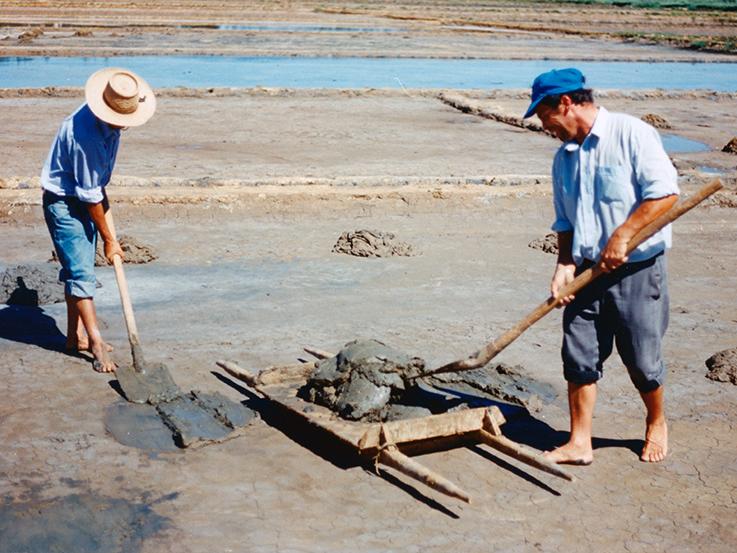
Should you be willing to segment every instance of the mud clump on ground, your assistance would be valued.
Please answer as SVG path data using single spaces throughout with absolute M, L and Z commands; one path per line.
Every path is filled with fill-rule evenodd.
M 531 248 L 542 250 L 543 252 L 558 255 L 558 247 L 557 234 L 553 233 L 548 233 L 543 238 L 539 238 L 534 240 L 527 245 Z
M 118 239 L 125 256 L 125 263 L 134 264 L 145 264 L 158 258 L 152 247 L 141 243 L 133 237 L 126 235 L 121 235 Z M 98 241 L 97 246 L 95 262 L 95 266 L 104 266 L 111 265 L 104 256 L 104 249 L 102 241 Z
M 64 302 L 64 286 L 58 279 L 58 268 L 44 263 L 38 264 L 24 264 L 9 268 L 0 275 L 0 302 L 12 305 L 36 306 Z
M 422 373 L 426 364 L 423 360 L 395 350 L 376 340 L 358 340 L 349 343 L 333 357 L 320 361 L 313 374 L 299 393 L 302 398 L 314 403 L 327 407 L 345 419 L 372 421 L 388 420 L 390 403 L 398 403 L 409 386 L 408 381 Z
M 723 152 L 734 154 L 737 154 L 737 137 L 733 137 L 722 149 L 722 153 Z
M 44 34 L 44 32 L 41 27 L 36 27 L 22 33 L 17 37 L 20 44 L 27 44 L 31 42 L 35 39 Z
M 141 550 L 145 540 L 171 527 L 171 521 L 155 512 L 149 505 L 134 503 L 124 499 L 107 497 L 90 494 L 75 494 L 46 500 L 35 499 L 24 503 L 7 502 L 0 507 L 0 549 L 7 552 L 32 553 L 66 552 L 83 553 L 103 552 L 112 553 L 135 553 Z
M 115 403 L 106 410 L 105 427 L 119 443 L 154 453 L 210 444 L 220 442 L 235 436 L 235 431 L 246 426 L 255 416 L 255 412 L 242 404 L 231 400 L 218 393 L 207 394 L 194 390 L 186 394 L 181 393 L 169 401 L 164 401 L 154 404 L 139 404 L 124 402 Z
M 720 382 L 729 382 L 737 386 L 737 348 L 733 348 L 718 352 L 705 361 L 705 363 L 709 370 L 707 372 L 706 377 L 712 380 Z
M 668 120 L 661 116 L 653 113 L 649 113 L 641 117 L 641 120 L 647 123 L 656 128 L 663 129 L 670 129 L 673 127 Z
M 393 233 L 362 229 L 352 232 L 343 232 L 331 251 L 361 257 L 379 257 L 402 256 L 413 256 L 419 254 L 410 244 L 399 241 Z
M 540 411 L 544 404 L 548 404 L 555 399 L 556 394 L 552 386 L 539 382 L 527 375 L 523 367 L 519 365 L 511 366 L 502 363 L 495 366 L 453 373 L 442 373 L 425 379 L 427 383 L 438 389 L 455 392 L 460 394 L 501 401 L 522 407 L 531 413 Z M 470 404 L 475 403 L 471 399 Z
M 718 207 L 729 208 L 737 208 L 737 192 L 719 192 L 708 198 L 704 205 L 716 206 Z
M 120 235 L 118 240 L 125 257 L 125 263 L 132 264 L 144 264 L 152 261 L 158 258 L 152 247 L 142 243 L 130 236 L 126 235 Z M 104 245 L 101 239 L 97 241 L 95 260 L 95 266 L 107 266 L 113 265 L 106 260 L 104 253 Z M 58 262 L 58 256 L 54 250 L 50 261 L 54 261 Z
M 197 391 L 192 391 L 188 394 L 180 396 L 171 401 L 157 404 L 156 409 L 161 416 L 165 425 L 171 429 L 176 444 L 180 447 L 185 448 L 200 443 L 208 443 L 221 441 L 227 438 L 235 430 L 248 424 L 254 416 L 254 412 L 241 404 L 233 401 L 218 393 L 207 394 Z

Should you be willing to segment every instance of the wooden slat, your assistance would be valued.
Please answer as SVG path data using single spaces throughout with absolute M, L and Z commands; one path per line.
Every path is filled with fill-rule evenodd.
M 385 428 L 391 433 L 394 443 L 398 444 L 435 438 L 460 435 L 479 430 L 483 427 L 483 418 L 488 411 L 497 420 L 504 422 L 503 416 L 495 406 L 489 410 L 482 408 L 472 409 L 418 418 L 395 421 L 384 423 Z M 361 452 L 374 450 L 380 447 L 380 431 L 381 425 L 375 424 L 368 428 L 357 444 Z

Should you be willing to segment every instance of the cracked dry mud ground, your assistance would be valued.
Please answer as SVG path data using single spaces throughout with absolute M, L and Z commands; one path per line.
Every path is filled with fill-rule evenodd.
M 114 498 L 149 507 L 150 515 L 168 523 L 140 543 L 140 551 L 450 551 L 462 545 L 464 551 L 733 551 L 737 540 L 734 519 L 737 496 L 736 387 L 706 380 L 703 360 L 713 352 L 733 346 L 736 323 L 737 257 L 728 255 L 737 224 L 729 207 L 699 208 L 674 226 L 675 246 L 670 255 L 672 320 L 664 346 L 670 369 L 667 392 L 672 454 L 660 465 L 642 464 L 637 457 L 644 433 L 641 404 L 618 360 L 608 362 L 595 417 L 595 464 L 573 469 L 578 481 L 569 483 L 525 467 L 480 445 L 423 455 L 420 461 L 471 492 L 474 502 L 465 506 L 388 471 L 379 477 L 320 435 L 308 432 L 268 405 L 249 399 L 262 415 L 239 438 L 195 451 L 151 453 L 121 445 L 104 432 L 103 413 L 118 397 L 106 376 L 93 373 L 88 362 L 53 352 L 53 341 L 0 339 L 0 372 L 7 399 L 0 404 L 0 495 L 21 504 L 75 494 Z M 294 361 L 305 343 L 331 351 L 358 335 L 382 337 L 387 343 L 436 364 L 467 354 L 526 314 L 544 298 L 554 259 L 526 244 L 548 231 L 551 200 L 544 187 L 445 189 L 441 195 L 420 187 L 402 188 L 402 198 L 374 189 L 342 191 L 329 188 L 233 193 L 229 201 L 168 205 L 127 203 L 121 188 L 116 205 L 118 226 L 154 246 L 161 256 L 157 263 L 126 268 L 144 349 L 149 359 L 166 363 L 180 387 L 221 392 L 240 402 L 249 398 L 212 375 L 215 358 L 229 357 L 252 369 Z M 496 359 L 524 366 L 555 387 L 560 397 L 532 420 L 509 423 L 502 428 L 510 438 L 543 449 L 556 445 L 568 423 L 559 359 L 559 312 L 535 325 Z M 422 257 L 365 259 L 330 254 L 335 235 L 357 221 L 401 234 L 424 250 Z M 8 262 L 45 260 L 47 239 L 38 206 L 15 206 L 13 217 L 0 221 Z M 100 268 L 99 313 L 118 362 L 130 362 L 111 268 Z M 64 329 L 63 306 L 50 306 L 32 314 L 52 327 Z M 0 328 L 8 323 L 8 310 L 0 308 Z M 184 190 L 180 199 L 203 191 Z

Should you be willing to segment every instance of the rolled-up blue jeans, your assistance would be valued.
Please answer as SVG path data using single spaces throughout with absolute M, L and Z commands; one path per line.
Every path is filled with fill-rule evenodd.
M 66 295 L 83 298 L 93 298 L 96 287 L 96 279 L 94 271 L 96 244 L 96 228 L 84 203 L 75 197 L 59 196 L 44 190 L 43 199 L 44 217 L 56 252 L 62 267 L 58 279 L 64 283 Z

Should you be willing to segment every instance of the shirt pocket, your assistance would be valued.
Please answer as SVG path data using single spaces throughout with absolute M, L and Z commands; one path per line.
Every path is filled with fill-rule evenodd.
M 607 203 L 618 202 L 624 202 L 630 197 L 630 180 L 628 170 L 623 166 L 601 166 L 596 168 L 595 175 L 595 186 L 599 200 Z

